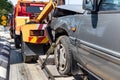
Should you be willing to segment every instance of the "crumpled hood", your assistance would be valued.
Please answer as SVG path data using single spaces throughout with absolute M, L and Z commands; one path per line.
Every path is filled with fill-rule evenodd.
M 54 30 L 64 24 L 68 25 L 67 26 L 67 28 L 74 27 L 72 26 L 77 26 L 81 24 L 81 22 L 80 22 L 82 18 L 80 16 L 82 15 L 79 14 L 75 14 L 77 15 L 71 15 L 57 18 L 53 20 L 52 21 L 50 25 L 52 27 L 50 28 Z M 63 27 L 64 27 L 64 26 L 63 25 Z

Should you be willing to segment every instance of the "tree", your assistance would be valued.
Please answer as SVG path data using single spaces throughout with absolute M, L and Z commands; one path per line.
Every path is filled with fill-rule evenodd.
M 12 2 L 11 2 L 7 0 L 0 0 L 0 18 L 3 16 L 4 15 L 7 17 L 10 12 L 11 14 L 13 10 L 13 6 Z M 1 19 L 0 19 L 0 25 L 2 21 Z

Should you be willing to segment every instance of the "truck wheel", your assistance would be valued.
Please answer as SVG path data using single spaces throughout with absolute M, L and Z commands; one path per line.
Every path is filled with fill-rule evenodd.
M 72 56 L 70 46 L 70 42 L 68 37 L 66 36 L 61 36 L 61 38 L 60 36 L 56 42 L 57 45 L 54 51 L 55 57 L 55 61 L 57 69 L 60 74 L 64 75 L 68 74 L 67 75 L 71 74 L 70 70 L 71 72 L 72 62 Z
M 13 33 L 14 32 L 10 31 L 10 37 L 13 39 L 14 38 Z
M 15 43 L 15 48 L 19 49 L 20 47 L 20 45 Z
M 15 40 L 15 47 L 17 48 L 21 48 L 20 44 L 21 46 L 21 36 L 19 35 L 15 35 L 14 42 Z

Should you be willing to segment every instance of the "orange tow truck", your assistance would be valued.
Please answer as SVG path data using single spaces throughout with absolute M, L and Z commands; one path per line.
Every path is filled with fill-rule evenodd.
M 21 47 L 23 55 L 24 62 L 28 62 L 32 60 L 36 60 L 38 57 L 38 55 L 46 53 L 45 52 L 47 47 L 49 47 L 49 41 L 46 35 L 46 33 L 45 28 L 46 28 L 48 23 L 51 19 L 51 13 L 50 13 L 55 7 L 55 5 L 53 1 L 51 0 L 31 0 L 33 1 L 29 0 L 18 0 L 18 1 L 14 9 L 13 20 L 13 26 L 12 28 L 14 37 L 15 45 L 16 48 L 20 48 Z

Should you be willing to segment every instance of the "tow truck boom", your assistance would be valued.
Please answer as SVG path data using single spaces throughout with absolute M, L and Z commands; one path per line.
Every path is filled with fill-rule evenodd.
M 45 19 L 54 8 L 55 10 L 56 4 L 56 3 L 51 0 L 49 2 L 45 7 L 41 13 L 40 13 L 36 19 L 36 22 L 39 22 Z

